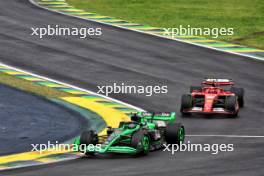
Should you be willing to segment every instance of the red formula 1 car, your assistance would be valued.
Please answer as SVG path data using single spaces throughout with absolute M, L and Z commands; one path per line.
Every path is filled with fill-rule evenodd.
M 205 79 L 200 86 L 191 86 L 190 90 L 190 94 L 186 94 L 182 96 L 181 105 L 181 112 L 183 116 L 189 115 L 192 113 L 217 114 L 227 114 L 233 116 L 237 116 L 240 108 L 244 106 L 244 89 L 240 88 L 234 87 L 234 81 L 227 79 Z

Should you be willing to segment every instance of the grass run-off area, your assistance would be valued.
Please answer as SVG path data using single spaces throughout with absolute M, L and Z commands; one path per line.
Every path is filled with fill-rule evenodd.
M 115 17 L 132 22 L 149 25 L 154 27 L 177 28 L 181 25 L 187 27 L 187 25 L 197 28 L 234 28 L 234 35 L 230 36 L 222 36 L 217 38 L 216 40 L 223 40 L 232 43 L 236 43 L 257 48 L 261 48 L 264 49 L 264 0 L 184 0 L 65 0 L 70 4 L 77 8 L 86 10 L 88 12 L 94 12 L 103 15 Z M 208 38 L 213 38 L 209 36 L 205 36 Z
M 55 98 L 69 96 L 74 96 L 67 93 L 59 91 L 56 90 L 51 88 L 35 84 L 32 82 L 21 79 L 4 73 L 0 73 L 0 84 L 8 85 L 8 86 L 24 91 L 37 95 L 48 98 Z

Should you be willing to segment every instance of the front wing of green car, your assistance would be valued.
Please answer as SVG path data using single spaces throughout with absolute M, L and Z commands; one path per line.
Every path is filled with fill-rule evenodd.
M 91 144 L 84 146 L 80 143 L 80 138 L 77 138 L 74 143 L 74 151 L 78 152 L 87 153 L 85 152 L 92 153 L 90 152 L 97 153 L 118 153 L 135 154 L 139 152 L 139 150 L 138 149 L 128 146 L 113 146 L 110 144 L 99 144 L 93 145 Z

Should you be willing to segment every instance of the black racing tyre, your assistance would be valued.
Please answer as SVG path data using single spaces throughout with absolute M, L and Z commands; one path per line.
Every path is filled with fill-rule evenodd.
M 85 152 L 84 149 L 85 151 L 84 147 L 86 147 L 91 144 L 94 145 L 96 145 L 98 142 L 98 137 L 95 131 L 91 130 L 87 131 L 83 131 L 81 134 L 80 139 L 80 143 L 81 145 L 79 150 L 82 152 L 83 152 L 87 155 L 92 155 L 95 153 L 93 152 Z
M 243 107 L 244 105 L 244 89 L 242 88 L 231 87 L 230 91 L 234 93 L 238 98 L 238 102 L 240 107 Z
M 190 88 L 190 92 L 191 94 L 194 90 L 197 91 L 201 91 L 202 89 L 202 87 L 200 86 L 191 86 Z
M 166 142 L 169 144 L 178 144 L 178 145 L 182 142 L 183 144 L 185 136 L 185 131 L 184 126 L 180 123 L 171 123 L 166 126 L 165 135 Z
M 181 106 L 180 111 L 183 116 L 190 115 L 190 113 L 186 112 L 183 111 L 191 108 L 192 108 L 193 104 L 193 100 L 191 95 L 189 94 L 184 94 L 183 96 L 182 94 L 181 102 Z
M 145 131 L 140 130 L 138 131 L 136 131 L 132 136 L 131 143 L 131 147 L 132 147 L 138 150 L 138 153 L 136 154 L 143 155 L 147 155 L 149 153 L 150 149 L 150 139 L 148 135 L 143 132 Z
M 230 111 L 230 112 L 234 113 L 233 116 L 237 116 L 238 112 L 236 112 L 237 98 L 236 96 L 227 96 L 226 99 L 225 106 L 226 110 Z

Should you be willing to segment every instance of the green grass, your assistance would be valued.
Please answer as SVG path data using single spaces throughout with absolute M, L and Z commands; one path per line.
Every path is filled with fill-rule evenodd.
M 21 79 L 4 73 L 0 73 L 0 84 L 8 85 L 8 86 L 24 91 L 29 92 L 36 95 L 42 96 L 48 98 L 56 98 L 68 96 L 74 96 L 71 94 L 59 91 L 56 90 L 51 88 L 39 85 L 37 85 L 32 82 Z
M 83 9 L 89 12 L 94 12 L 103 15 L 115 17 L 133 22 L 151 25 L 154 27 L 164 27 L 168 28 L 191 25 L 191 27 L 212 28 L 218 27 L 234 28 L 234 36 L 222 36 L 217 39 L 263 49 L 264 49 L 264 40 L 262 40 L 264 35 L 264 0 L 215 0 L 217 1 L 209 0 L 65 0 L 70 4 L 80 9 Z M 257 32 L 259 35 L 251 35 Z

